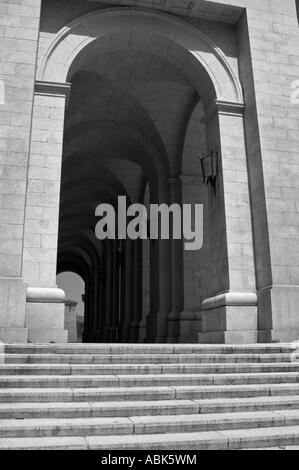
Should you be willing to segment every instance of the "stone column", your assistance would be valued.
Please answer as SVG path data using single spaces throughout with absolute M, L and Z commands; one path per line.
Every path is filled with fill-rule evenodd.
M 131 324 L 130 341 L 134 343 L 138 341 L 139 337 L 139 327 L 142 320 L 142 288 L 143 284 L 142 277 L 143 273 L 142 268 L 142 240 L 136 240 L 134 243 L 134 280 L 134 293 L 133 312 Z
M 97 276 L 98 280 L 97 289 L 97 300 L 96 307 L 97 315 L 96 319 L 97 327 L 96 338 L 96 342 L 100 342 L 102 337 L 104 322 L 104 311 L 105 305 L 104 292 L 105 274 L 105 270 L 103 264 L 104 260 L 102 258 L 100 263 L 97 267 Z
M 110 312 L 110 320 L 109 337 L 109 341 L 113 342 L 117 341 L 119 318 L 119 292 L 120 284 L 119 286 L 120 278 L 120 269 L 119 260 L 120 253 L 119 248 L 118 241 L 113 244 L 112 253 L 112 283 L 111 288 L 112 292 L 112 308 Z
M 0 339 L 7 343 L 27 342 L 28 332 L 25 326 L 25 310 L 26 288 L 23 282 L 21 273 L 22 261 L 25 201 L 32 111 L 33 93 L 36 65 L 36 59 L 39 29 L 41 0 L 22 0 L 22 2 L 11 2 L 11 0 L 1 0 L 0 29 L 0 124 L 1 131 L 0 140 L 0 290 Z
M 246 154 L 244 133 L 243 106 L 232 103 L 215 101 L 207 114 L 207 145 L 210 150 L 219 150 L 218 167 L 218 175 L 216 189 L 209 187 L 209 200 L 211 255 L 214 266 L 215 275 L 211 277 L 210 296 L 202 302 L 202 329 L 203 333 L 199 334 L 199 341 L 206 343 L 254 343 L 258 341 L 257 304 L 253 248 L 252 226 Z
M 168 316 L 168 331 L 167 342 L 173 343 L 177 342 L 181 335 L 184 336 L 183 330 L 185 330 L 185 313 L 183 312 L 184 306 L 184 293 L 183 270 L 183 257 L 184 243 L 183 239 L 179 240 L 175 240 L 171 239 L 171 311 Z M 178 204 L 182 208 L 182 181 L 180 177 L 169 179 L 171 204 Z M 187 335 L 189 339 L 191 335 Z
M 86 343 L 91 342 L 91 328 L 90 324 L 91 322 L 90 307 L 90 303 L 89 292 L 86 286 L 90 285 L 88 279 L 85 284 L 85 292 L 82 296 L 82 299 L 84 303 L 84 326 L 82 338 L 83 342 Z
M 130 339 L 131 327 L 131 323 L 133 319 L 134 309 L 134 297 L 135 293 L 134 276 L 134 242 L 128 238 L 125 243 L 126 243 L 125 258 L 125 295 L 124 314 L 121 327 L 122 329 L 120 337 L 123 339 L 121 340 L 128 342 Z
M 68 342 L 71 343 L 77 343 L 77 315 L 76 308 L 78 304 L 78 302 L 69 300 L 65 300 L 65 328 L 68 332 Z
M 89 305 L 88 314 L 90 317 L 90 330 L 89 328 L 90 333 L 89 342 L 94 343 L 96 342 L 97 330 L 97 322 L 98 306 L 96 302 L 96 292 L 97 288 L 96 286 L 95 271 L 93 268 L 92 275 L 92 279 L 86 289 L 85 292 L 87 292 L 89 301 L 88 304 Z
M 106 252 L 105 269 L 106 273 L 105 282 L 105 312 L 103 312 L 104 316 L 103 333 L 102 341 L 109 342 L 111 339 L 111 330 L 113 327 L 113 309 L 114 301 L 113 299 L 114 291 L 113 287 L 114 283 L 114 256 L 113 252 L 114 246 L 114 240 L 106 240 L 106 244 L 105 248 Z M 112 330 L 115 331 L 115 329 Z
M 64 293 L 56 285 L 56 273 L 61 171 L 65 104 L 70 88 L 70 84 L 36 82 L 35 91 L 28 177 L 26 199 L 26 207 L 24 233 L 24 245 L 22 265 L 22 277 L 27 284 L 26 325 L 29 331 L 29 342 L 67 342 L 67 333 L 64 329 Z
M 171 241 L 161 239 L 160 234 L 158 240 L 151 240 L 150 247 L 150 263 L 151 279 L 150 283 L 151 295 L 151 311 L 147 318 L 147 336 L 146 341 L 153 341 L 157 343 L 163 343 L 167 340 L 168 332 L 168 316 L 171 310 Z M 167 179 L 159 190 L 159 204 L 169 204 L 170 196 L 170 184 Z
M 143 240 L 142 245 L 143 254 L 142 255 L 142 271 L 143 269 L 142 277 L 143 285 L 142 290 L 143 294 L 142 303 L 142 319 L 139 324 L 139 342 L 144 344 L 146 336 L 146 319 L 149 314 L 150 308 L 150 244 L 150 240 Z
M 147 318 L 147 333 L 146 342 L 151 342 L 162 343 L 166 341 L 167 337 L 168 321 L 168 317 L 171 307 L 170 262 L 170 240 L 151 240 L 150 249 L 151 253 L 150 254 L 151 262 L 150 260 L 151 280 L 150 284 L 151 294 L 151 311 Z

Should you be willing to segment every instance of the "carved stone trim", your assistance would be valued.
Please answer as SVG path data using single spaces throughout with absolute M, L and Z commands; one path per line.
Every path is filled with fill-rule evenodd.
M 54 82 L 40 81 L 36 81 L 35 84 L 35 94 L 48 96 L 52 96 L 63 97 L 68 98 L 70 93 L 71 83 L 62 83 Z
M 236 293 L 231 292 L 227 293 L 224 293 L 214 297 L 206 299 L 202 302 L 202 310 L 210 310 L 221 307 L 228 306 L 257 306 L 257 294 L 248 292 L 249 293 L 240 293 L 242 292 Z
M 245 105 L 244 103 L 226 101 L 224 100 L 215 100 L 210 106 L 207 111 L 205 117 L 200 121 L 205 124 L 215 116 L 215 114 L 222 115 L 237 116 L 241 117 L 244 115 Z

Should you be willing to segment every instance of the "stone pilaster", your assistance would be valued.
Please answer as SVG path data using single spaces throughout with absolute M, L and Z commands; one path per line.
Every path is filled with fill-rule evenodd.
M 210 188 L 209 195 L 211 254 L 214 265 L 214 275 L 211 279 L 210 296 L 202 302 L 202 332 L 199 336 L 199 341 L 206 343 L 255 343 L 258 337 L 257 308 L 251 215 L 243 118 L 243 106 L 239 104 L 216 101 L 210 109 L 207 116 L 207 145 L 212 149 L 219 151 L 218 166 L 218 175 L 216 189 Z
M 69 84 L 37 82 L 35 86 L 35 91 L 29 165 L 26 200 L 26 208 L 24 234 L 24 243 L 22 273 L 24 280 L 27 284 L 26 325 L 29 331 L 29 342 L 67 342 L 67 333 L 64 329 L 64 295 L 56 286 L 56 275 L 60 190 L 61 170 L 65 104 L 70 88 Z
M 0 290 L 0 339 L 6 342 L 27 342 L 28 333 L 25 327 L 25 307 L 26 289 L 21 276 L 23 246 L 25 201 L 31 124 L 32 120 L 32 109 L 39 27 L 41 0 L 25 0 L 14 2 L 7 0 L 1 0 L 0 23 L 0 126 L 1 130 L 0 141 Z
M 246 103 L 245 122 L 252 204 L 259 315 L 259 338 L 260 342 L 277 341 L 289 341 L 299 338 L 299 318 L 298 314 L 299 292 L 299 209 L 298 201 L 299 187 L 299 165 L 298 161 L 299 147 L 299 106 L 292 96 L 294 92 L 294 84 L 299 78 L 299 30 L 295 1 L 287 0 L 283 2 L 274 1 L 270 2 L 270 7 L 264 2 L 253 3 L 248 0 L 246 12 L 239 24 L 238 38 L 240 45 L 240 72 Z

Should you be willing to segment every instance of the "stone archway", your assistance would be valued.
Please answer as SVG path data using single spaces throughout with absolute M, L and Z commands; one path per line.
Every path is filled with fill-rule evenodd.
M 32 171 L 38 171 L 35 152 L 44 153 L 54 166 L 51 201 L 45 200 L 45 208 L 51 211 L 54 226 L 46 227 L 42 237 L 52 242 L 51 250 L 24 251 L 24 277 L 31 287 L 55 288 L 56 265 L 57 223 L 60 204 L 59 256 L 67 257 L 69 263 L 88 264 L 89 279 L 88 302 L 89 317 L 87 337 L 90 341 L 105 340 L 140 341 L 140 329 L 147 327 L 145 336 L 148 341 L 196 341 L 199 332 L 203 342 L 257 341 L 257 317 L 251 223 L 243 123 L 243 103 L 240 83 L 228 60 L 217 46 L 202 32 L 183 21 L 164 14 L 115 7 L 80 17 L 58 33 L 39 64 L 34 107 L 34 121 L 31 163 Z M 148 202 L 174 203 L 206 201 L 209 248 L 205 263 L 209 263 L 209 282 L 204 291 L 193 281 L 191 294 L 187 272 L 194 278 L 199 271 L 194 260 L 183 254 L 182 244 L 160 241 L 145 254 L 140 244 L 121 246 L 118 242 L 99 245 L 93 233 L 95 204 L 109 200 L 114 205 L 118 195 L 127 194 L 132 202 L 145 202 L 145 187 L 149 188 Z M 206 138 L 202 148 L 220 150 L 220 168 L 216 194 L 202 187 L 193 152 L 189 167 L 185 165 L 187 145 L 196 149 L 196 137 L 190 126 L 192 119 Z M 53 136 L 53 142 L 44 146 L 39 140 L 39 115 L 49 109 L 48 135 Z M 149 311 L 144 312 L 144 294 L 142 290 L 142 266 L 149 266 L 150 304 Z M 231 165 L 237 165 L 240 182 L 231 178 Z M 38 265 L 38 273 L 34 278 L 28 268 L 29 263 Z M 30 212 L 26 217 L 25 231 L 32 231 Z M 126 265 L 119 265 L 119 251 L 126 256 Z M 233 197 L 242 197 L 243 205 L 235 206 Z M 28 316 L 33 306 L 32 296 L 27 305 Z M 46 263 L 47 276 L 39 276 Z M 62 308 L 57 299 L 57 315 L 61 314 Z M 62 157 L 62 181 L 60 194 L 60 171 Z M 201 113 L 193 114 L 200 102 Z M 69 101 L 64 117 L 66 96 Z M 44 300 L 39 296 L 39 309 Z M 119 300 L 112 294 L 118 291 Z M 97 310 L 104 312 L 100 319 Z M 198 279 L 206 274 L 203 269 Z M 56 302 L 54 289 L 52 301 Z M 126 292 L 132 287 L 131 296 Z
M 243 104 L 243 98 L 241 85 L 232 68 L 219 48 L 202 32 L 183 21 L 167 14 L 150 12 L 141 9 L 121 8 L 113 8 L 90 13 L 73 21 L 59 32 L 42 59 L 37 72 L 37 80 L 66 83 L 70 69 L 80 52 L 89 45 L 108 36 L 114 36 L 113 48 L 123 47 L 122 33 L 124 32 L 128 38 L 134 32 L 137 37 L 141 35 L 143 39 L 149 41 L 153 35 L 168 39 L 190 53 L 209 76 L 214 88 L 217 99 Z M 139 45 L 137 40 L 135 47 Z M 180 59 L 176 57 L 176 62 Z

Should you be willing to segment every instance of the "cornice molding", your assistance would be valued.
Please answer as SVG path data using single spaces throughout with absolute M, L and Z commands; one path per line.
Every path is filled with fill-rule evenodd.
M 234 102 L 222 100 L 217 100 L 217 99 L 212 102 L 207 111 L 205 117 L 201 121 L 202 123 L 206 123 L 213 118 L 216 114 L 221 115 L 227 115 L 231 116 L 244 117 L 245 105 L 244 103 Z
M 39 80 L 35 82 L 35 94 L 40 95 L 49 96 L 64 97 L 68 99 L 70 92 L 71 87 L 71 83 L 67 83 L 51 82 Z
M 235 293 L 231 292 L 227 292 L 229 293 L 224 293 L 214 297 L 206 299 L 202 302 L 202 310 L 210 310 L 221 307 L 230 306 L 250 306 L 252 307 L 257 306 L 257 294 L 248 292 L 249 293 L 243 293 L 239 292 Z

